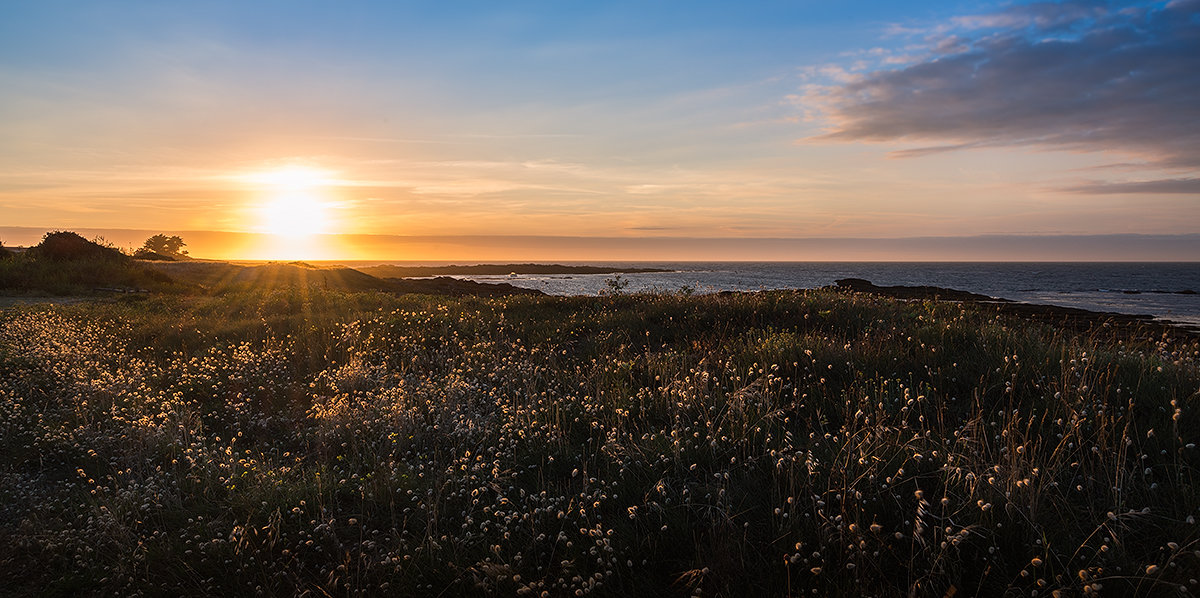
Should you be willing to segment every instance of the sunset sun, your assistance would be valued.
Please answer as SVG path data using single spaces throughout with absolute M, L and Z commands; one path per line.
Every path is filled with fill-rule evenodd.
M 245 178 L 257 187 L 258 217 L 258 230 L 277 236 L 298 237 L 335 232 L 331 230 L 326 189 L 332 183 L 328 172 L 312 168 L 293 166 L 252 174 Z
M 330 172 L 306 166 L 289 166 L 253 173 L 240 178 L 253 187 L 253 204 L 251 208 L 255 229 L 268 235 L 269 242 L 260 252 L 262 257 L 270 259 L 311 259 L 324 256 L 318 236 L 338 233 L 332 214 L 330 188 L 335 182 Z
M 290 191 L 277 194 L 267 199 L 260 207 L 261 223 L 261 231 L 279 236 L 300 237 L 328 232 L 327 225 L 326 206 L 315 193 L 300 191 Z

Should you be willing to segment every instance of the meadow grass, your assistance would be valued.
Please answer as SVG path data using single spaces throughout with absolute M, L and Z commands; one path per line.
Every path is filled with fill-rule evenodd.
M 294 288 L 201 296 L 157 296 L 116 302 L 11 309 L 0 313 L 0 586 L 13 595 L 817 595 L 931 596 L 962 595 L 1186 595 L 1200 591 L 1200 479 L 1200 344 L 1156 329 L 1078 333 L 1000 316 L 985 307 L 898 301 L 824 291 L 705 295 L 471 298 L 358 294 Z

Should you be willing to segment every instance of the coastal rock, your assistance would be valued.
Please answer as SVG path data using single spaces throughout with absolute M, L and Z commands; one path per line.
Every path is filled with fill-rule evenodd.
M 390 284 L 395 292 L 429 294 L 437 295 L 494 297 L 516 295 L 546 295 L 542 291 L 519 287 L 506 283 L 483 283 L 446 276 L 440 276 L 435 278 L 423 279 L 382 279 Z
M 958 290 L 931 286 L 878 286 L 864 279 L 856 278 L 846 278 L 834 281 L 838 289 L 854 292 L 868 293 L 897 298 L 918 300 L 933 299 L 959 301 L 1008 302 L 1009 300 L 995 298 L 985 295 Z
M 1051 305 L 1025 303 L 952 289 L 928 286 L 879 286 L 858 277 L 836 280 L 836 289 L 852 292 L 867 293 L 908 300 L 945 300 L 984 304 L 990 306 L 1000 313 L 1018 316 L 1029 320 L 1049 323 L 1081 331 L 1105 328 L 1141 330 L 1147 334 L 1196 336 L 1200 332 L 1197 328 L 1155 319 L 1152 315 L 1093 311 L 1084 309 Z

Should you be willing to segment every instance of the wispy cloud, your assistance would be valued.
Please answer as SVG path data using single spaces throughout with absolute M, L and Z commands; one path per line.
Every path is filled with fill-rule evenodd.
M 1178 178 L 1170 179 L 1113 183 L 1109 182 L 1100 182 L 1070 187 L 1064 189 L 1067 191 L 1086 194 L 1200 194 L 1200 178 Z
M 1084 21 L 1091 19 L 1103 19 L 1111 12 L 1107 4 L 1090 1 L 1069 1 L 1067 2 L 1039 2 L 1010 6 L 997 12 L 953 18 L 954 24 L 971 29 L 983 29 L 988 28 L 1011 29 L 1033 28 L 1038 31 L 1047 31 L 1059 29 L 1068 29 Z

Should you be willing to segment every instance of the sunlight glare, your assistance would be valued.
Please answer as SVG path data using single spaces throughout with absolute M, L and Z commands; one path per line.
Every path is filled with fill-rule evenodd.
M 325 204 L 316 193 L 303 191 L 284 191 L 273 194 L 261 207 L 262 230 L 273 235 L 296 237 L 301 237 L 325 233 L 328 224 Z
M 258 222 L 255 229 L 270 236 L 269 246 L 261 249 L 259 254 L 270 259 L 313 259 L 315 253 L 325 253 L 318 250 L 319 236 L 336 232 L 331 212 L 333 203 L 325 189 L 338 183 L 331 172 L 306 166 L 289 166 L 245 175 L 241 179 L 255 187 L 257 200 L 253 209 Z

